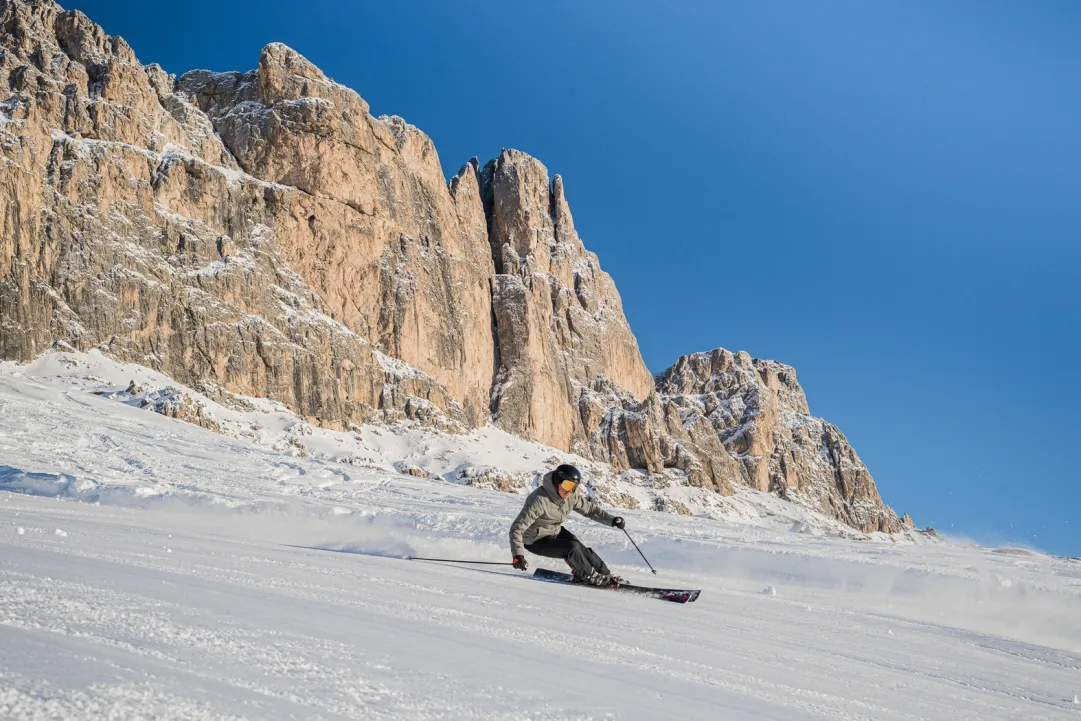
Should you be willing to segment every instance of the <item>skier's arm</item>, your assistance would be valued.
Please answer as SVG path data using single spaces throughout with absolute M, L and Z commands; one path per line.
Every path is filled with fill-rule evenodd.
M 525 551 L 523 538 L 524 534 L 540 516 L 543 511 L 543 507 L 536 496 L 530 496 L 520 512 L 511 525 L 510 534 L 510 543 L 513 556 L 524 555 Z
M 614 516 L 605 511 L 582 495 L 576 502 L 573 510 L 599 523 L 610 526 L 613 525 Z

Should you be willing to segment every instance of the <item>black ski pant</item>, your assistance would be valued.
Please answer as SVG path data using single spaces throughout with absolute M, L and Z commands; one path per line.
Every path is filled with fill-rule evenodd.
M 588 577 L 595 571 L 607 576 L 612 574 L 604 562 L 592 549 L 585 546 L 570 532 L 566 528 L 562 528 L 557 535 L 539 538 L 531 544 L 526 545 L 526 549 L 537 555 L 552 558 L 562 558 L 576 574 L 582 577 Z

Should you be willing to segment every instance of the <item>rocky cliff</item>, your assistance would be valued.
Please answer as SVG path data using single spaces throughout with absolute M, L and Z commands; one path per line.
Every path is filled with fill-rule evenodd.
M 158 368 L 191 385 L 210 380 L 236 392 L 273 397 L 309 417 L 331 425 L 408 416 L 436 417 L 450 424 L 470 419 L 458 397 L 427 374 L 386 356 L 368 339 L 336 319 L 332 305 L 291 266 L 300 232 L 316 233 L 324 214 L 345 226 L 354 223 L 349 205 L 244 172 L 207 117 L 161 68 L 142 66 L 122 39 L 109 37 L 80 12 L 65 12 L 53 2 L 0 2 L 1 74 L 11 92 L 0 107 L 0 192 L 5 200 L 0 235 L 0 356 L 29 360 L 58 340 L 80 349 L 101 346 L 117 357 Z
M 752 359 L 748 354 L 717 350 L 682 357 L 657 378 L 657 391 L 666 402 L 678 410 L 690 438 L 702 447 L 715 448 L 717 441 L 734 461 L 740 483 L 810 506 L 863 531 L 897 532 L 902 527 L 895 513 L 884 506 L 869 471 L 837 427 L 811 415 L 794 368 L 769 360 Z
M 577 405 L 580 388 L 605 378 L 639 399 L 651 392 L 653 383 L 622 310 L 620 297 L 611 278 L 601 270 L 596 255 L 586 250 L 575 230 L 559 175 L 550 184 L 547 168 L 521 152 L 506 149 L 499 158 L 487 164 L 479 176 L 489 219 L 489 238 L 495 265 L 492 299 L 499 360 L 492 391 L 492 415 L 504 428 L 564 449 L 582 445 L 586 435 Z
M 836 428 L 811 416 L 791 368 L 722 351 L 685 357 L 654 381 L 643 361 L 613 282 L 576 233 L 562 180 L 530 156 L 510 149 L 486 164 L 471 160 L 448 183 L 431 139 L 398 117 L 373 118 L 365 101 L 284 45 L 268 44 L 251 72 L 190 72 L 178 79 L 154 65 L 142 66 L 123 39 L 108 36 L 82 13 L 65 11 L 50 0 L 0 0 L 0 75 L 9 90 L 0 106 L 0 197 L 0 357 L 27 361 L 58 342 L 83 350 L 98 347 L 123 360 L 141 363 L 200 388 L 273 398 L 325 426 L 407 419 L 452 430 L 493 422 L 517 434 L 606 462 L 725 493 L 738 483 L 781 494 L 865 530 L 896 530 L 900 522 L 882 502 L 867 470 Z

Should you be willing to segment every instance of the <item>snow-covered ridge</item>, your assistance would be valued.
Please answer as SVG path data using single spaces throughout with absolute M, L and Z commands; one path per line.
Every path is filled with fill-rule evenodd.
M 294 415 L 284 405 L 270 399 L 235 395 L 214 384 L 203 383 L 198 390 L 184 386 L 165 375 L 139 365 L 121 363 L 95 350 L 88 353 L 53 351 L 27 365 L 0 362 L 0 378 L 109 401 L 99 408 L 102 413 L 120 412 L 122 406 L 167 416 L 291 459 L 308 459 L 328 469 L 330 477 L 345 481 L 373 475 L 399 478 L 403 475 L 526 494 L 538 482 L 540 474 L 565 461 L 584 469 L 592 493 L 607 506 L 664 511 L 804 534 L 898 543 L 923 541 L 921 534 L 862 534 L 834 520 L 768 494 L 741 488 L 730 498 L 687 484 L 683 475 L 654 476 L 635 470 L 614 473 L 610 466 L 517 437 L 490 425 L 464 434 L 446 433 L 405 420 L 392 425 L 364 425 L 343 432 L 320 427 Z M 129 495 L 140 498 L 197 496 L 229 505 L 235 503 L 230 494 L 217 494 L 212 487 L 171 480 L 167 473 L 150 484 L 140 475 L 111 478 L 84 478 L 70 469 L 57 476 L 55 493 L 88 500 Z M 415 373 L 406 363 L 377 353 L 377 357 L 390 374 Z M 32 481 L 33 492 L 42 492 L 41 479 Z

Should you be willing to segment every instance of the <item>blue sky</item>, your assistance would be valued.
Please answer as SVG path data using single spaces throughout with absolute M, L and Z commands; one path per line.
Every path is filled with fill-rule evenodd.
M 686 353 L 721 346 L 794 365 L 814 412 L 839 426 L 869 466 L 887 503 L 923 524 L 985 543 L 1023 543 L 1061 554 L 1081 555 L 1081 475 L 1077 467 L 1081 438 L 1081 92 L 1081 3 L 1071 0 L 1025 3 L 990 0 L 925 1 L 565 2 L 183 2 L 68 0 L 112 33 L 125 36 L 143 62 L 158 62 L 169 71 L 252 69 L 265 43 L 283 41 L 366 98 L 375 114 L 399 114 L 432 136 L 448 175 L 475 154 L 484 161 L 508 146 L 530 153 L 563 176 L 579 233 L 615 279 L 648 366 L 658 372 Z

